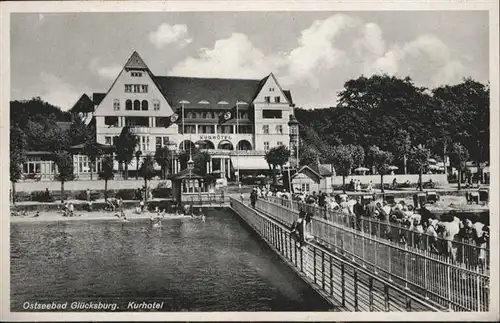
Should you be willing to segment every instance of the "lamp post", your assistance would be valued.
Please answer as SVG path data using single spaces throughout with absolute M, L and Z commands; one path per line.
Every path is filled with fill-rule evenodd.
M 290 114 L 290 119 L 288 123 L 289 128 L 290 148 L 291 152 L 290 165 L 298 168 L 299 162 L 299 155 L 298 142 L 299 138 L 298 133 L 298 126 L 299 124 L 296 118 L 295 118 L 294 114 Z

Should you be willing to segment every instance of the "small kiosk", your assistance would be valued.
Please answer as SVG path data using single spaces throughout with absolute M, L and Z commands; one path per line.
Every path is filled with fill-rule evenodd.
M 192 203 L 199 200 L 201 202 L 204 196 L 208 195 L 210 186 L 211 184 L 207 181 L 205 177 L 194 172 L 194 163 L 191 158 L 187 163 L 187 168 L 181 171 L 174 176 L 172 182 L 172 194 L 178 205 L 181 205 L 185 203 Z

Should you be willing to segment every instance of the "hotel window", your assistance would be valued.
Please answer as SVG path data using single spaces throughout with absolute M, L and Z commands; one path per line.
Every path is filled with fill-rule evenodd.
M 156 150 L 157 150 L 162 147 L 162 137 L 156 137 Z
M 125 125 L 131 127 L 149 127 L 149 117 L 125 117 Z
M 131 72 L 131 76 L 134 77 L 141 77 L 142 75 L 142 73 L 140 72 Z
M 130 100 L 126 100 L 126 110 L 132 110 L 132 101 Z
M 276 96 L 275 99 L 275 103 L 280 103 L 280 96 Z
M 264 99 L 266 103 L 270 103 L 270 101 L 271 97 L 269 96 L 265 96 Z
M 276 132 L 277 134 L 281 134 L 282 136 L 283 132 L 283 126 L 281 125 L 277 125 L 276 128 Z
M 281 119 L 282 117 L 282 111 L 280 110 L 262 110 L 262 118 L 265 119 Z
M 143 153 L 144 152 L 149 150 L 149 136 L 139 136 L 139 151 L 140 149 Z
M 262 144 L 264 144 L 264 150 L 267 151 L 269 150 L 269 146 L 270 146 L 268 141 L 266 141 Z
M 185 125 L 184 128 L 184 133 L 189 133 L 193 134 L 196 133 L 196 126 L 194 125 Z
M 105 139 L 105 144 L 108 145 L 112 145 L 112 137 L 108 136 L 106 136 Z
M 154 111 L 158 111 L 160 108 L 160 104 L 159 100 L 153 100 L 153 105 Z
M 246 112 L 239 112 L 239 119 L 248 119 L 248 113 Z
M 211 134 L 215 133 L 215 126 L 213 125 L 199 125 L 198 128 L 198 133 L 207 134 Z
M 118 127 L 118 117 L 114 116 L 105 116 L 104 118 L 105 124 L 106 126 L 111 127 Z
M 278 141 L 277 144 L 277 146 L 283 146 L 283 142 L 282 141 Z
M 263 134 L 269 134 L 269 125 L 263 125 Z
M 115 111 L 120 110 L 120 103 L 119 99 L 114 99 L 113 102 L 113 108 Z
M 141 109 L 144 111 L 147 111 L 148 109 L 148 102 L 147 100 L 143 100 L 141 105 Z
M 232 125 L 218 125 L 217 128 L 217 133 L 222 134 L 232 134 L 234 130 Z
M 300 186 L 302 186 L 302 191 L 304 191 L 308 192 L 310 189 L 310 184 L 306 183 L 304 183 Z
M 250 125 L 239 125 L 238 128 L 238 133 L 243 134 L 251 134 L 252 132 L 252 126 Z
M 148 85 L 130 84 L 125 84 L 125 92 L 132 93 L 147 93 L 148 91 Z
M 274 88 L 269 88 L 270 93 L 271 92 L 274 92 Z
M 167 136 L 162 137 L 163 139 L 163 147 L 164 147 L 168 146 L 169 142 L 169 137 Z
M 116 145 L 114 144 L 118 142 L 118 137 L 120 136 L 113 136 L 112 139 L 112 145 Z
M 135 111 L 139 111 L 140 109 L 140 102 L 139 100 L 135 100 L 134 103 L 134 109 Z

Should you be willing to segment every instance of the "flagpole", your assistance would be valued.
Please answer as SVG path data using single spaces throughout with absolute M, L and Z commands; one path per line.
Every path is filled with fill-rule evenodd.
M 238 132 L 239 122 L 239 111 L 238 107 L 239 101 L 237 101 L 236 104 L 236 133 L 235 131 L 236 137 L 236 152 L 237 170 L 237 178 L 238 186 L 239 188 L 240 177 L 239 162 L 238 143 L 239 143 L 238 139 L 238 135 L 239 131 Z

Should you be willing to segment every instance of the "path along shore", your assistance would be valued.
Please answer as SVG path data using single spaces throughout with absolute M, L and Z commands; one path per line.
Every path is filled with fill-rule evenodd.
M 10 223 L 33 222 L 50 222 L 48 221 L 66 222 L 88 220 L 111 220 L 117 222 L 123 222 L 123 220 L 115 215 L 118 213 L 104 212 L 79 212 L 75 212 L 76 215 L 72 217 L 66 217 L 61 214 L 63 213 L 55 212 L 40 212 L 39 217 L 34 217 L 32 212 L 29 216 L 10 216 Z M 146 212 L 141 214 L 127 212 L 125 213 L 127 220 L 149 220 L 152 215 L 155 219 L 158 218 L 155 213 Z M 167 214 L 162 217 L 159 217 L 161 220 L 184 219 L 195 219 L 190 216 L 175 214 Z

